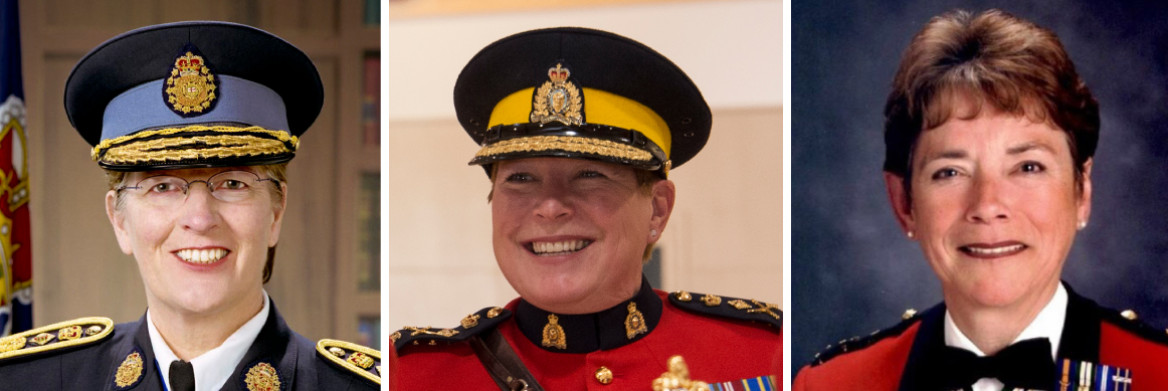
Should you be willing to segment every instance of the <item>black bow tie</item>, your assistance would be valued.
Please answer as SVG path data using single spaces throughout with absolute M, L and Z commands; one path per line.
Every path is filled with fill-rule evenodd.
M 1051 344 L 1047 338 L 1037 338 L 1022 341 L 1011 345 L 994 355 L 981 357 L 967 350 L 950 347 L 945 347 L 942 353 L 940 367 L 946 372 L 942 374 L 944 389 L 966 389 L 982 378 L 996 378 L 1005 385 L 1004 389 L 1023 388 L 1028 389 L 1053 390 L 1057 369 L 1051 357 Z

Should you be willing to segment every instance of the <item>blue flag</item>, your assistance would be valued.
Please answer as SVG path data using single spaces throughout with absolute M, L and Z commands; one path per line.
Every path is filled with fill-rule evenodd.
M 31 239 L 28 202 L 29 196 L 29 185 L 24 94 L 21 71 L 21 57 L 17 0 L 0 0 L 0 336 L 32 329 L 32 284 Z

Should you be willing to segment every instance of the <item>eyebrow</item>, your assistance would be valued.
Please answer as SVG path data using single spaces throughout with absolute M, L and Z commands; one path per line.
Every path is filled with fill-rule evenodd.
M 1045 151 L 1049 153 L 1055 153 L 1054 149 L 1043 143 L 1035 142 L 1028 142 L 1023 144 L 1011 147 L 1006 150 L 1007 155 L 1017 155 L 1036 150 Z M 969 154 L 964 150 L 945 150 L 933 156 L 928 157 L 922 162 L 926 164 L 935 160 L 948 159 L 961 159 L 968 158 Z
M 1045 144 L 1036 142 L 1029 142 L 1024 144 L 1008 148 L 1007 150 L 1007 154 L 1012 155 L 1016 155 L 1035 150 L 1040 150 L 1045 151 L 1049 153 L 1054 153 L 1053 149 Z

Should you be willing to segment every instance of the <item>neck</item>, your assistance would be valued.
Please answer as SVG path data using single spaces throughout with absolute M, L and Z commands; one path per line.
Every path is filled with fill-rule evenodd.
M 626 302 L 637 294 L 641 286 L 641 280 L 638 278 L 621 289 L 603 290 L 587 296 L 587 297 L 573 302 L 559 303 L 539 303 L 528 301 L 532 304 L 549 312 L 568 315 L 587 314 L 603 311 Z
M 199 313 L 177 310 L 164 305 L 153 305 L 150 301 L 150 320 L 176 356 L 185 361 L 189 361 L 219 346 L 245 323 L 263 309 L 263 294 L 258 290 L 255 295 L 248 295 L 250 298 L 233 301 L 231 307 L 212 313 Z
M 993 355 L 1013 343 L 1026 327 L 1031 324 L 1046 305 L 1052 300 L 1058 286 L 1057 282 L 1032 297 L 1007 306 L 1000 306 L 991 307 L 955 298 L 945 293 L 945 302 L 957 327 L 980 350 L 987 355 Z

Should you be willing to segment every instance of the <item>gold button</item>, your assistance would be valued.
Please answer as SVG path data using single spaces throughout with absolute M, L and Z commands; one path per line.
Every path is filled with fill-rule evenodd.
M 1121 316 L 1126 319 L 1129 320 L 1133 320 L 1133 321 L 1138 319 L 1138 315 L 1132 310 L 1128 309 L 1121 312 Z
M 602 384 L 607 385 L 611 383 L 613 379 L 612 371 L 606 367 L 602 366 L 595 372 L 595 379 Z

